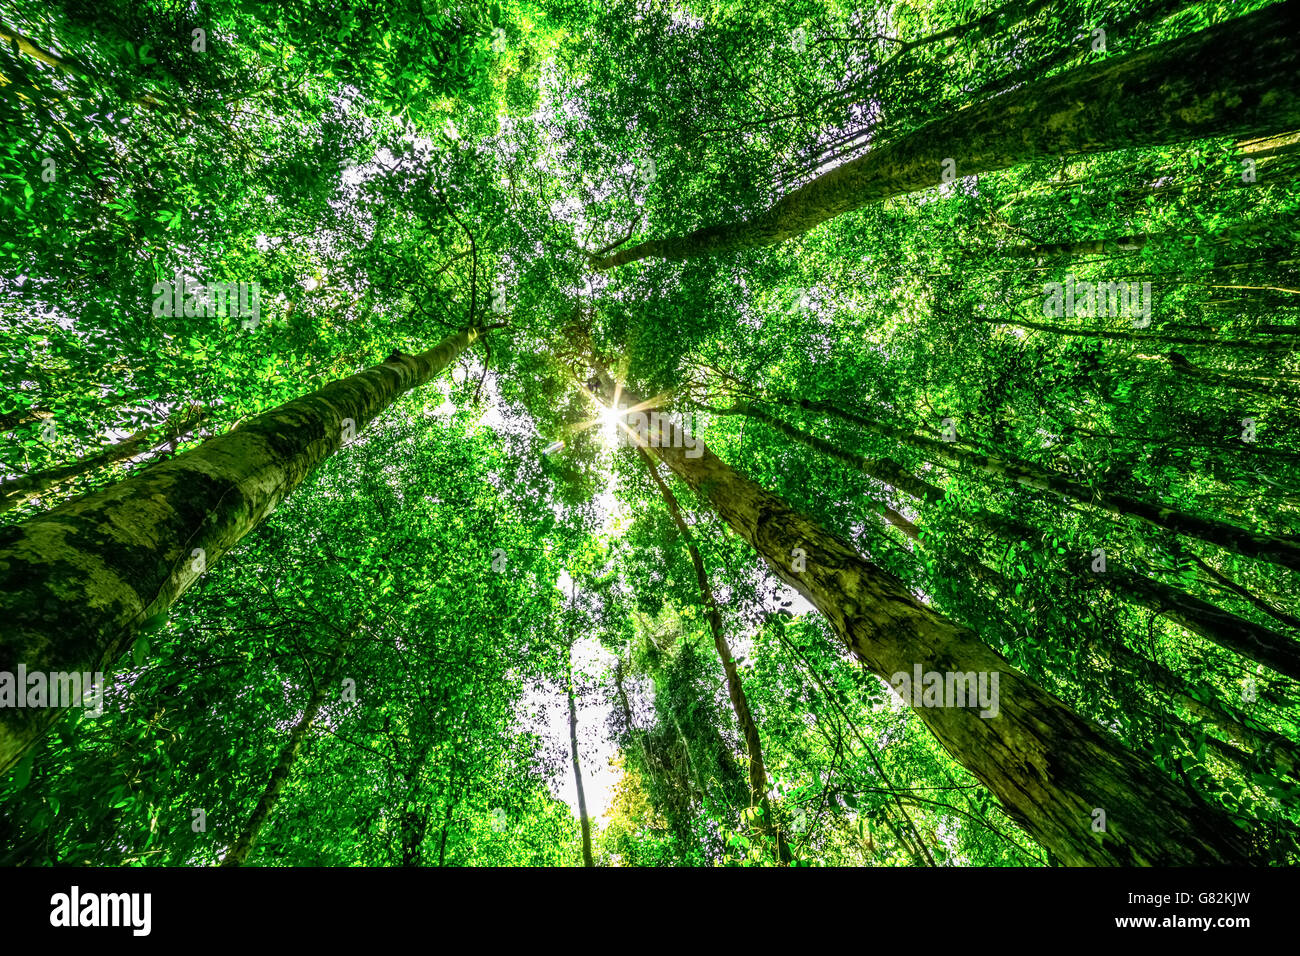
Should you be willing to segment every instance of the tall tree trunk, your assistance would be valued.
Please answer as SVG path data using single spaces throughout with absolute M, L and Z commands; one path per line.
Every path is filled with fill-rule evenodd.
M 1171 334 L 1102 329 L 1040 322 L 1019 316 L 1013 319 L 1004 319 L 976 316 L 974 320 L 992 325 L 1021 327 L 1060 336 L 1104 339 L 1156 346 L 1167 345 L 1187 345 L 1211 348 L 1235 348 L 1256 351 L 1290 352 L 1297 350 L 1297 343 L 1287 338 L 1237 339 L 1219 339 Z
M 206 421 L 202 412 L 192 411 L 184 414 L 173 422 L 141 431 L 98 452 L 85 456 L 70 464 L 51 468 L 29 474 L 0 483 L 0 513 L 10 510 L 47 493 L 77 478 L 91 473 L 107 465 L 128 459 L 147 451 L 155 451 L 167 444 L 178 441 L 188 435 Z
M 403 771 L 404 789 L 400 832 L 402 860 L 402 867 L 417 867 L 423 865 L 423 845 L 429 822 L 429 806 L 419 800 L 420 783 L 419 779 L 429 756 L 431 741 L 426 739 L 419 755 Z
M 1103 255 L 1112 254 L 1122 251 L 1136 251 L 1145 246 L 1151 237 L 1146 234 L 1132 234 L 1112 239 L 1083 240 L 1057 243 L 1043 243 L 1005 248 L 998 251 L 1001 255 L 1017 258 L 1066 258 L 1090 255 Z
M 1052 243 L 1041 243 L 1003 248 L 998 254 L 1015 258 L 1070 258 L 1090 255 L 1109 256 L 1121 252 L 1138 251 L 1152 241 L 1176 243 L 1194 243 L 1204 246 L 1219 245 L 1249 237 L 1262 235 L 1267 243 L 1271 234 L 1279 240 L 1284 239 L 1293 210 L 1287 209 L 1284 213 L 1257 220 L 1216 228 L 1210 232 L 1182 230 L 1173 230 L 1152 234 L 1145 233 L 1129 234 L 1120 237 Z
M 1153 48 L 1091 64 L 1023 87 L 946 116 L 830 171 L 782 198 L 765 212 L 741 223 L 706 227 L 684 236 L 648 241 L 593 260 L 593 268 L 604 270 L 650 257 L 678 260 L 780 243 L 838 215 L 884 199 L 938 185 L 945 159 L 953 159 L 959 178 L 1040 159 L 1173 144 L 1195 139 L 1285 132 L 1300 127 L 1300 52 L 1293 40 L 1300 31 L 1300 2 L 1289 0 Z
M 1197 538 L 1242 555 L 1300 570 L 1300 537 L 1266 534 L 1148 502 L 1125 494 L 1083 484 L 1064 475 L 1023 460 L 983 455 L 957 444 L 915 434 L 909 430 L 875 421 L 840 409 L 837 414 L 878 436 L 890 438 L 921 451 L 930 460 L 948 467 L 963 467 L 984 473 L 1006 482 L 1061 495 L 1115 514 L 1133 517 L 1149 525 L 1182 535 Z M 745 403 L 729 409 L 713 409 L 715 414 L 742 414 L 770 423 L 780 421 L 751 403 Z M 813 402 L 800 402 L 804 408 L 816 408 Z M 784 432 L 793 426 L 772 424 Z
M 693 777 L 696 790 L 700 793 L 700 807 L 705 807 L 709 792 L 692 756 L 689 740 L 675 712 L 670 711 L 670 716 L 677 734 L 685 759 L 688 784 Z
M 1105 583 L 1128 601 L 1153 609 L 1200 637 L 1300 681 L 1300 641 L 1225 610 L 1208 601 L 1137 572 L 1111 565 L 1105 573 Z M 750 404 L 741 413 L 773 428 L 783 435 L 845 463 L 923 501 L 934 503 L 944 500 L 945 491 L 913 475 L 894 461 L 866 458 L 794 426 Z M 979 509 L 969 514 L 972 524 L 1009 540 L 1038 541 L 1039 535 L 1019 520 Z M 914 539 L 918 536 L 916 527 L 886 506 L 884 518 Z
M 1265 764 L 1294 777 L 1300 767 L 1300 746 L 1282 735 L 1256 729 L 1248 724 L 1207 689 L 1197 696 L 1184 679 L 1165 666 L 1133 651 L 1117 639 L 1105 644 L 1093 641 L 1094 653 L 1148 683 L 1175 703 L 1182 705 L 1188 713 L 1211 724 L 1231 742 L 1254 752 Z
M 220 863 L 222 867 L 243 866 L 256 843 L 262 830 L 276 807 L 300 751 L 334 685 L 334 679 L 348 651 L 359 626 L 358 621 L 339 640 L 333 657 L 316 683 L 300 718 L 291 730 L 268 781 L 252 813 Z
M 709 584 L 707 573 L 692 534 L 685 522 L 675 498 L 660 476 L 654 463 L 646 451 L 638 446 L 637 451 L 665 502 L 671 516 L 686 545 L 696 574 L 697 584 L 718 654 L 723 666 L 730 700 L 744 739 L 749 763 L 750 794 L 751 806 L 757 808 L 761 818 L 760 829 L 774 841 L 778 859 L 784 866 L 793 861 L 793 856 L 774 821 L 769 800 L 767 777 L 760 734 L 753 718 L 735 662 L 724 634 L 721 614 Z
M 947 620 L 917 600 L 898 579 L 863 559 L 848 545 L 753 482 L 743 478 L 702 445 L 690 449 L 700 457 L 687 458 L 678 426 L 660 424 L 656 454 L 766 560 L 774 573 L 817 607 L 853 654 L 887 682 L 897 673 L 952 672 L 999 675 L 999 714 L 981 718 L 979 706 L 915 707 L 915 712 L 947 750 L 989 788 L 1018 822 L 1040 843 L 1068 864 L 1147 865 L 1243 862 L 1248 856 L 1246 842 L 1230 819 L 1182 789 L 1011 666 L 969 629 Z M 606 371 L 598 367 L 592 389 L 610 403 L 618 389 Z M 1105 812 L 1105 832 L 1096 831 L 1098 809 Z M 643 405 L 641 398 L 623 390 L 630 404 Z
M 21 662 L 30 671 L 100 671 L 110 669 L 144 621 L 163 613 L 197 580 L 203 566 L 211 566 L 257 526 L 323 461 L 403 393 L 430 380 L 481 335 L 479 329 L 469 327 L 418 356 L 400 356 L 248 420 L 227 433 L 127 479 L 0 530 L 0 671 L 14 672 Z M 9 768 L 54 722 L 61 708 L 0 708 L 0 772 Z
M 901 801 L 898 793 L 875 752 L 875 745 L 865 740 L 860 730 L 818 674 L 808 659 L 785 635 L 783 616 L 793 616 L 788 610 L 782 609 L 770 618 L 779 640 L 791 657 L 797 661 L 822 692 L 824 698 L 839 714 L 845 724 L 862 747 L 862 752 L 871 764 L 884 785 L 883 789 L 889 793 L 895 807 L 906 823 L 910 839 L 893 822 L 887 812 L 885 817 L 900 843 L 919 865 L 936 866 L 934 858 L 914 822 Z
M 641 754 L 646 773 L 653 778 L 654 770 L 644 736 L 643 732 L 635 725 L 628 697 L 624 685 L 624 662 L 621 657 L 615 660 L 614 677 L 616 691 L 628 730 L 629 734 L 636 743 Z M 693 803 L 694 799 L 692 794 L 687 803 Z
M 566 678 L 566 688 L 569 716 L 569 725 L 572 759 L 579 809 L 583 848 L 584 867 L 594 867 L 591 846 L 590 825 L 583 784 L 578 747 L 576 706 L 573 687 L 571 656 L 572 645 L 570 643 L 565 652 Z
M 448 836 L 454 810 L 458 797 L 453 787 L 446 806 L 439 844 L 438 868 L 442 868 L 445 864 L 446 853 Z
M 1219 646 L 1294 679 L 1300 680 L 1300 641 L 1243 618 L 1189 593 L 1149 577 L 1108 565 L 1105 580 L 1127 599 L 1151 609 Z

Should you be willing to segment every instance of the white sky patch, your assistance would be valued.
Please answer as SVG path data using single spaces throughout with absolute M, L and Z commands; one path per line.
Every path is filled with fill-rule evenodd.
M 613 658 L 603 648 L 595 636 L 576 640 L 572 654 L 575 686 L 579 692 L 576 701 L 579 755 L 588 814 L 593 826 L 608 811 L 619 776 L 610 764 L 617 748 L 608 733 L 608 720 L 611 710 L 596 682 L 597 677 L 607 672 L 613 665 Z M 547 782 L 552 794 L 569 805 L 574 816 L 578 816 L 577 790 L 572 768 L 567 695 L 562 685 L 547 682 L 535 684 L 526 689 L 520 707 L 520 713 L 535 712 L 540 716 L 539 725 L 532 728 L 542 739 L 542 748 L 559 769 Z

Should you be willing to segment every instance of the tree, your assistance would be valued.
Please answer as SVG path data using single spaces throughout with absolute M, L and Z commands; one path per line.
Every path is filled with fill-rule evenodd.
M 397 396 L 428 381 L 480 336 L 481 330 L 470 327 L 417 356 L 402 355 L 255 418 L 186 454 L 6 530 L 0 549 L 0 574 L 5 582 L 3 610 L 8 624 L 0 648 L 0 668 L 15 673 L 20 662 L 33 671 L 97 671 L 112 664 L 130 645 L 141 625 L 159 616 L 213 564 L 259 523 L 323 461 L 375 418 Z M 7 709 L 0 723 L 0 769 L 11 767 L 59 714 L 58 709 Z M 84 600 L 65 600 L 70 594 L 84 594 Z
M 1285 77 L 1295 77 L 1300 62 L 1292 45 L 1282 40 L 1300 24 L 1300 7 L 1282 2 L 1151 50 L 1081 68 L 1007 93 L 932 122 L 910 134 L 829 171 L 785 197 L 757 217 L 735 224 L 707 227 L 684 236 L 650 240 L 592 260 L 593 269 L 605 270 L 649 257 L 682 259 L 780 243 L 843 213 L 908 192 L 1042 158 L 1077 155 L 1218 136 L 1268 135 L 1300 127 L 1300 98 L 1283 90 Z M 1154 74 L 1163 77 L 1159 85 L 1148 82 Z M 941 179 L 947 169 L 953 179 Z
M 675 498 L 660 476 L 653 462 L 643 448 L 638 446 L 638 451 L 676 526 L 685 543 L 693 565 L 700 594 L 718 655 L 723 666 L 728 692 L 737 721 L 741 728 L 749 764 L 751 806 L 759 812 L 760 828 L 775 844 L 777 859 L 784 864 L 791 862 L 792 856 L 779 829 L 775 825 L 768 796 L 768 778 L 762 754 L 761 737 L 749 706 L 736 664 L 725 637 L 721 616 L 709 585 L 707 572 L 692 535 L 682 516 Z
M 758 551 L 775 574 L 814 603 L 851 651 L 882 679 L 915 671 L 1001 674 L 1002 718 L 984 720 L 977 707 L 917 707 L 918 715 L 960 761 L 987 785 L 1036 839 L 1067 863 L 1151 863 L 1178 859 L 1222 862 L 1245 859 L 1245 846 L 1213 813 L 1146 766 L 1096 726 L 1081 719 L 984 645 L 972 631 L 945 620 L 916 600 L 898 580 L 863 560 L 849 547 L 769 493 L 739 475 L 705 449 L 698 458 L 686 458 L 682 439 L 660 425 L 654 447 L 659 458 L 716 508 L 729 525 Z M 611 403 L 619 389 L 633 408 L 649 406 L 638 395 L 617 385 L 603 369 L 597 369 L 599 395 Z M 1130 802 L 1139 793 L 1144 805 L 1163 808 L 1153 819 Z M 1092 830 L 1101 809 L 1109 830 Z M 1032 768 L 1033 792 L 1027 794 L 1025 768 Z

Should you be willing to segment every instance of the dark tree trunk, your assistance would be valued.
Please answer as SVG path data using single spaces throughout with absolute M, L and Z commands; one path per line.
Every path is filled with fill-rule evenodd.
M 1057 494 L 1118 515 L 1125 515 L 1174 533 L 1203 540 L 1239 554 L 1300 570 L 1300 538 L 1262 533 L 1213 519 L 1205 518 L 1098 486 L 1089 486 L 1030 462 L 1004 457 L 984 455 L 953 442 L 945 442 L 872 420 L 840 409 L 837 414 L 876 435 L 891 438 L 920 451 L 930 460 L 948 467 L 962 467 L 987 474 L 1004 482 Z M 714 409 L 716 414 L 742 414 L 771 423 L 779 421 L 750 402 L 730 409 Z M 797 430 L 782 422 L 772 425 L 788 435 Z M 817 408 L 816 403 L 802 402 L 804 408 Z
M 707 573 L 690 529 L 686 524 L 673 494 L 661 478 L 653 461 L 643 448 L 637 448 L 638 452 L 661 495 L 687 548 L 696 574 L 697 584 L 718 654 L 724 670 L 730 700 L 744 739 L 749 763 L 750 794 L 751 804 L 760 814 L 760 830 L 774 841 L 779 862 L 788 865 L 794 858 L 772 816 L 761 738 L 747 700 L 737 667 L 724 634 L 721 614 L 709 584 Z
M 729 253 L 783 242 L 843 213 L 898 195 L 938 186 L 945 159 L 955 160 L 957 177 L 997 170 L 1034 160 L 1178 143 L 1196 139 L 1278 133 L 1300 128 L 1300 47 L 1293 40 L 1300 31 L 1300 3 L 1290 0 L 1134 54 L 1111 58 L 1039 81 L 946 116 L 820 176 L 747 222 L 706 227 L 688 235 L 644 242 L 592 261 L 599 271 L 651 257 L 674 260 Z
M 278 803 L 297 757 L 334 685 L 333 680 L 349 649 L 359 624 L 354 624 L 339 641 L 329 665 L 316 683 L 299 720 L 291 730 L 265 788 L 246 824 L 232 843 L 220 866 L 225 867 L 243 866 Z

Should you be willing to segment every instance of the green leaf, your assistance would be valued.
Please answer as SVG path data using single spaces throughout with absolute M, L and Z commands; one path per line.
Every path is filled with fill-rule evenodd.
M 19 762 L 14 771 L 14 780 L 16 789 L 20 791 L 26 788 L 31 778 L 35 754 L 35 748 L 31 747 Z
M 133 661 L 138 666 L 142 666 L 147 658 L 149 647 L 149 639 L 147 634 L 141 633 L 137 638 L 133 646 Z

